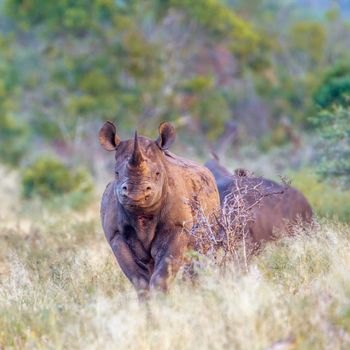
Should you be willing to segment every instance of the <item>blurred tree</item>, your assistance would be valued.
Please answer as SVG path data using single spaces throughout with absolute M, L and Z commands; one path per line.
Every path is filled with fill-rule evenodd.
M 323 148 L 323 154 L 319 170 L 320 175 L 324 178 L 336 180 L 349 188 L 350 186 L 350 96 L 346 99 L 344 95 L 347 107 L 340 105 L 335 105 L 327 110 L 322 110 L 319 114 L 317 120 L 317 124 L 319 127 L 323 141 L 322 150 Z
M 147 0 L 143 1 L 83 0 L 42 1 L 4 0 L 0 5 L 0 31 L 6 35 L 11 53 L 7 48 L 0 52 L 0 59 L 4 73 L 0 78 L 0 100 L 2 131 L 1 143 L 7 138 L 2 158 L 12 159 L 14 163 L 19 161 L 27 139 L 33 133 L 37 141 L 63 148 L 72 153 L 89 140 L 94 139 L 99 118 L 116 120 L 121 132 L 137 127 L 141 131 L 155 133 L 159 122 L 165 119 L 188 125 L 187 130 L 196 130 L 196 136 L 214 141 L 219 135 L 223 136 L 225 122 L 234 121 L 238 134 L 245 135 L 244 140 L 259 140 L 270 147 L 291 141 L 279 125 L 285 116 L 295 128 L 307 125 L 307 117 L 314 107 L 313 92 L 323 70 L 348 54 L 350 30 L 337 11 L 330 10 L 323 19 L 319 13 L 317 19 L 300 11 L 300 6 L 287 0 L 195 0 Z M 330 88 L 336 95 L 336 88 L 347 89 L 346 81 L 333 83 L 335 76 L 316 94 L 318 99 L 325 99 Z M 21 142 L 11 143 L 13 138 L 5 135 L 16 135 Z M 8 81 L 3 89 L 1 85 L 6 76 Z
M 265 67 L 268 63 L 267 58 L 265 54 L 268 49 L 268 41 L 255 30 L 250 22 L 245 20 L 238 16 L 234 10 L 220 0 L 199 0 L 195 1 L 187 0 L 157 0 L 159 13 L 163 15 L 170 8 L 176 9 L 182 11 L 186 14 L 187 21 L 193 21 L 199 25 L 209 35 L 215 40 L 223 40 L 235 56 L 249 66 L 253 68 L 258 69 Z
M 25 153 L 28 146 L 28 133 L 26 121 L 20 119 L 18 115 L 20 108 L 18 100 L 20 93 L 20 79 L 15 65 L 16 61 L 14 49 L 11 45 L 11 39 L 0 35 L 0 159 L 5 162 L 11 165 L 16 165 Z
M 38 102 L 31 106 L 32 123 L 38 133 L 52 139 L 53 137 L 64 138 L 68 141 L 74 138 L 78 127 L 86 121 L 98 118 L 105 119 L 119 119 L 119 124 L 127 128 L 141 120 L 147 105 L 153 105 L 154 96 L 158 96 L 162 81 L 162 74 L 159 63 L 158 47 L 147 39 L 142 29 L 142 5 L 136 5 L 137 1 L 119 2 L 98 0 L 90 1 L 72 1 L 48 2 L 42 5 L 40 1 L 34 2 L 7 0 L 7 13 L 17 21 L 33 42 L 40 40 L 40 46 L 35 48 L 34 56 L 40 64 L 34 67 L 27 82 L 26 87 Z
M 191 112 L 193 118 L 200 121 L 201 132 L 207 136 L 209 140 L 214 140 L 223 132 L 224 122 L 230 119 L 231 114 L 224 94 L 220 90 L 216 90 L 213 77 L 207 76 L 197 76 L 191 79 L 185 79 L 178 87 L 182 94 L 182 106 L 185 106 L 186 110 Z
M 346 61 L 340 61 L 333 67 L 325 72 L 320 84 L 314 95 L 314 100 L 319 112 L 316 117 L 312 118 L 319 130 L 323 141 L 322 154 L 322 159 L 319 172 L 323 178 L 328 178 L 337 180 L 347 187 L 350 187 L 350 64 Z
M 154 0 L 145 2 L 92 0 L 48 2 L 41 6 L 38 1 L 6 0 L 6 12 L 18 26 L 18 37 L 23 30 L 32 44 L 26 49 L 33 48 L 31 60 L 36 62 L 27 76 L 24 92 L 37 102 L 29 106 L 30 121 L 36 133 L 49 139 L 63 138 L 69 143 L 77 136 L 77 130 L 84 130 L 84 123 L 97 119 L 118 119 L 118 125 L 123 129 L 128 129 L 137 124 L 139 129 L 154 129 L 161 119 L 175 119 L 187 113 L 201 126 L 202 133 L 212 139 L 218 136 L 223 129 L 224 122 L 232 117 L 232 98 L 228 97 L 227 86 L 220 86 L 220 67 L 227 64 L 218 58 L 210 63 L 211 55 L 219 55 L 218 42 L 222 42 L 240 62 L 240 76 L 246 68 L 260 69 L 268 64 L 267 42 L 248 21 L 242 19 L 229 7 L 218 1 L 201 0 L 194 2 L 186 0 L 158 1 Z M 152 34 L 160 23 L 154 22 L 152 14 L 156 13 L 159 20 L 168 18 L 170 9 L 176 10 L 185 15 L 182 20 L 187 26 L 194 22 L 196 27 L 191 33 L 201 45 L 181 64 L 185 67 L 176 80 L 169 85 L 169 64 L 164 53 L 169 44 L 160 35 L 157 39 Z M 196 69 L 194 59 L 204 53 L 208 51 L 205 72 Z M 199 82 L 210 75 L 211 84 L 201 89 Z M 185 58 L 179 56 L 177 65 Z M 185 102 L 179 107 L 178 100 Z M 191 92 L 186 86 L 192 84 Z M 193 102 L 186 105 L 185 100 Z
M 318 87 L 314 93 L 314 101 L 316 105 L 321 109 L 327 109 L 331 108 L 333 104 L 338 104 L 344 106 L 350 105 L 349 104 L 348 96 L 350 95 L 350 64 L 348 60 L 344 61 L 341 61 L 336 64 L 325 72 L 323 77 Z
M 326 41 L 326 35 L 324 26 L 320 23 L 307 21 L 304 21 L 295 23 L 290 29 L 289 36 L 289 41 L 291 49 L 298 62 L 304 66 L 308 70 L 315 69 L 317 65 L 321 64 L 324 58 L 324 52 Z

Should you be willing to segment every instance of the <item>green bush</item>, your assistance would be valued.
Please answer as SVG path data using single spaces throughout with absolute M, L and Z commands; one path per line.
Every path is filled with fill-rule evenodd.
M 258 144 L 259 149 L 263 152 L 267 152 L 268 151 L 274 147 L 280 147 L 287 144 L 289 140 L 286 130 L 286 129 L 281 126 L 277 126 L 276 128 L 269 133 L 266 133 L 260 140 Z
M 301 60 L 307 61 L 310 65 L 316 65 L 320 63 L 324 57 L 323 52 L 325 47 L 326 41 L 326 30 L 322 23 L 309 21 L 303 21 L 295 23 L 290 30 L 289 37 L 291 49 L 296 57 Z
M 254 29 L 253 25 L 239 16 L 231 7 L 218 0 L 199 0 L 195 1 L 189 0 L 159 0 L 155 2 L 160 10 L 163 14 L 169 8 L 173 8 L 181 11 L 185 13 L 188 21 L 195 21 L 201 28 L 205 29 L 208 36 L 213 38 L 216 42 L 221 40 L 226 41 L 230 50 L 237 57 L 252 67 L 258 70 L 268 65 L 265 55 L 267 51 L 268 45 L 263 35 Z
M 350 107 L 345 108 L 345 107 L 337 105 L 328 110 L 324 110 L 319 113 L 317 123 L 319 127 L 321 135 L 323 139 L 322 150 L 322 157 L 318 172 L 322 178 L 335 180 L 344 186 L 350 188 L 350 117 Z
M 24 170 L 22 178 L 22 193 L 24 198 L 31 198 L 37 196 L 46 199 L 73 193 L 84 193 L 89 194 L 92 190 L 92 182 L 88 173 L 82 170 L 78 170 L 72 171 L 65 165 L 58 160 L 46 156 L 38 159 Z
M 327 70 L 323 77 L 319 86 L 316 90 L 314 94 L 314 101 L 317 106 L 322 109 L 327 109 L 331 108 L 335 104 L 346 105 L 350 104 L 346 97 L 350 94 L 350 65 L 348 61 L 341 61 L 336 64 L 331 69 Z
M 323 146 L 321 150 L 322 159 L 318 171 L 322 178 L 329 179 L 337 181 L 346 187 L 350 189 L 350 163 L 349 159 L 350 149 L 350 64 L 347 62 L 339 62 L 326 73 L 319 87 L 314 96 L 315 103 L 318 108 L 318 112 L 315 117 L 310 118 L 318 130 L 323 141 Z
M 16 19 L 21 25 L 23 29 L 28 30 L 31 26 L 43 24 L 51 31 L 62 32 L 68 29 L 70 32 L 83 33 L 86 28 L 93 25 L 95 21 L 110 21 L 110 14 L 116 7 L 112 1 L 91 1 L 83 0 L 71 1 L 67 0 L 54 2 L 55 1 L 49 1 L 33 0 L 29 1 L 17 0 L 8 0 L 4 2 L 7 14 Z
M 28 124 L 20 115 L 20 110 L 21 84 L 19 69 L 16 65 L 17 60 L 11 40 L 0 32 L 0 160 L 9 165 L 13 166 L 17 165 L 28 149 L 29 135 Z
M 21 123 L 14 114 L 8 113 L 7 114 L 3 112 L 0 116 L 0 160 L 9 165 L 13 166 L 17 165 L 26 152 L 28 145 L 28 131 L 26 127 L 25 123 Z
M 309 201 L 313 209 L 316 214 L 323 217 L 336 218 L 342 221 L 346 222 L 350 221 L 350 191 L 344 191 L 336 187 L 329 183 L 321 182 L 318 179 L 317 173 L 314 169 L 310 168 L 290 175 L 292 181 L 292 185 L 300 190 L 306 197 Z

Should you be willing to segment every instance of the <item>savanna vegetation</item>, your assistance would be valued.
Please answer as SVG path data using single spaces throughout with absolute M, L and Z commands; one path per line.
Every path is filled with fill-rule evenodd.
M 346 1 L 208 0 L 84 1 L 0 0 L 0 349 L 116 348 L 121 349 L 227 348 L 246 349 L 343 349 L 350 347 L 350 283 L 348 269 L 350 262 L 350 8 Z M 114 120 L 122 137 L 129 138 L 136 127 L 140 134 L 155 137 L 159 122 L 169 120 L 176 126 L 178 138 L 173 152 L 204 163 L 214 150 L 230 170 L 243 167 L 272 179 L 284 175 L 307 197 L 314 209 L 318 224 L 307 232 L 269 245 L 244 268 L 234 262 L 223 271 L 211 258 L 199 256 L 198 281 L 194 284 L 178 277 L 168 296 L 156 295 L 147 305 L 139 304 L 134 291 L 116 264 L 103 235 L 99 220 L 99 199 L 106 184 L 113 176 L 113 156 L 105 154 L 98 145 L 97 131 L 104 120 Z

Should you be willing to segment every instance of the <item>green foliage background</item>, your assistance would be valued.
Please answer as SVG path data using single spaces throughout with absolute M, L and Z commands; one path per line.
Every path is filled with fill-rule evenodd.
M 315 103 L 318 107 L 318 114 L 312 119 L 315 125 L 319 130 L 323 141 L 322 148 L 322 158 L 320 163 L 319 172 L 323 178 L 334 180 L 348 188 L 350 187 L 350 62 L 343 61 L 328 70 L 314 96 Z
M 147 0 L 143 1 L 83 0 L 42 1 L 38 0 L 2 0 L 0 4 L 0 160 L 13 166 L 26 166 L 41 157 L 41 149 L 48 149 L 63 159 L 67 166 L 84 164 L 92 173 L 97 172 L 91 164 L 97 151 L 86 151 L 86 145 L 96 145 L 96 133 L 101 122 L 107 119 L 116 121 L 120 133 L 125 136 L 135 129 L 154 137 L 159 123 L 164 120 L 171 120 L 179 128 L 187 145 L 208 142 L 212 144 L 223 141 L 228 123 L 233 122 L 238 126 L 241 144 L 256 144 L 263 152 L 296 141 L 296 136 L 303 132 L 312 133 L 317 129 L 323 130 L 325 120 L 336 104 L 344 107 L 350 86 L 348 58 L 350 51 L 350 26 L 343 8 L 331 3 L 328 7 L 306 7 L 308 2 L 233 0 Z M 315 116 L 318 122 L 310 122 Z M 338 107 L 333 114 L 340 113 Z

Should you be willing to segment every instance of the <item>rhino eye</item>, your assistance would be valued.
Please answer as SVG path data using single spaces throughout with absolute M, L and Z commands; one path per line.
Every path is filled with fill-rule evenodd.
M 115 174 L 118 178 L 119 176 L 119 172 L 116 171 Z
M 160 172 L 156 172 L 156 175 L 157 177 L 160 176 Z

